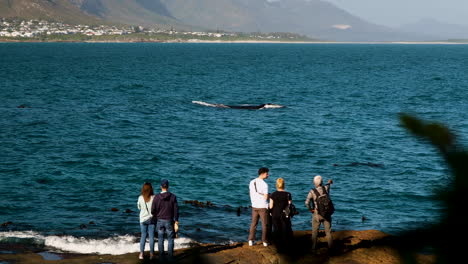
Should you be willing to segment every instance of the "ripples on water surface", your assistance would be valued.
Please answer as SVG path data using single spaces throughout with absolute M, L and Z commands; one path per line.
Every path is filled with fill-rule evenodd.
M 273 191 L 275 179 L 282 176 L 301 212 L 293 222 L 293 229 L 310 229 L 310 215 L 303 205 L 314 175 L 320 174 L 335 181 L 331 192 L 337 208 L 333 221 L 334 229 L 377 229 L 392 233 L 437 220 L 441 206 L 431 199 L 433 189 L 449 185 L 449 173 L 434 148 L 413 138 L 399 125 L 398 112 L 410 112 L 421 118 L 444 122 L 459 135 L 459 140 L 466 145 L 468 125 L 467 85 L 468 47 L 441 45 L 302 45 L 280 44 L 0 44 L 1 113 L 0 156 L 0 222 L 15 222 L 2 230 L 26 231 L 31 230 L 47 235 L 104 237 L 139 233 L 136 202 L 142 183 L 147 179 L 156 185 L 161 178 L 168 178 L 181 206 L 181 225 L 183 236 L 205 242 L 243 241 L 247 238 L 250 210 L 236 214 L 237 206 L 249 206 L 248 182 L 255 177 L 258 167 L 266 166 L 272 169 L 268 184 Z M 192 100 L 228 104 L 251 104 L 274 103 L 288 106 L 281 109 L 249 110 L 221 109 L 191 104 Z M 211 201 L 218 207 L 209 209 L 183 204 L 185 200 Z M 383 165 L 378 167 L 363 165 L 369 162 Z M 346 166 L 354 162 L 363 163 L 356 166 Z M 125 214 L 127 208 L 136 212 Z M 121 210 L 112 213 L 113 206 Z

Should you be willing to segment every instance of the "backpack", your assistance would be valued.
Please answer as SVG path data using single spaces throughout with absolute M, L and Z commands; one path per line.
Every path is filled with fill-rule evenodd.
M 334 212 L 335 211 L 334 206 L 329 196 L 329 195 L 324 187 L 322 187 L 323 193 L 321 196 L 317 189 L 313 189 L 314 192 L 316 196 L 316 200 L 317 210 L 318 214 L 328 220 Z

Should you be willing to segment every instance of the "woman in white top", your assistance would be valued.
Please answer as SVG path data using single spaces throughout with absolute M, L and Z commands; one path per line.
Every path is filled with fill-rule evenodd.
M 154 196 L 153 189 L 151 183 L 145 182 L 141 190 L 141 194 L 138 198 L 137 206 L 140 211 L 139 218 L 140 225 L 141 229 L 140 250 L 139 259 L 143 259 L 144 252 L 146 241 L 146 237 L 149 236 L 150 255 L 150 259 L 153 259 L 154 253 L 154 235 L 155 225 L 153 219 L 152 221 L 151 208 Z

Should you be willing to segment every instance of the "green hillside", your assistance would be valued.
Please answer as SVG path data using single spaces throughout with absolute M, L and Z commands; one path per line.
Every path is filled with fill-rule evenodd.
M 40 19 L 75 24 L 103 24 L 106 22 L 102 19 L 82 12 L 79 7 L 78 7 L 67 0 L 0 0 L 0 17 L 9 18 Z

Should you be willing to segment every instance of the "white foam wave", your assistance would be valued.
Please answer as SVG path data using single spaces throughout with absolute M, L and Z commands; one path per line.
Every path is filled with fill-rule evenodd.
M 37 238 L 41 237 L 37 232 L 31 231 L 9 231 L 5 232 L 0 232 L 0 241 L 3 241 L 9 238 L 17 238 L 24 239 L 33 238 Z
M 46 246 L 51 247 L 66 252 L 89 254 L 106 254 L 117 255 L 129 253 L 139 252 L 139 237 L 128 235 L 116 236 L 108 238 L 98 239 L 94 239 L 82 237 L 64 236 L 45 236 L 33 231 L 25 231 L 21 232 L 17 231 L 12 231 L 8 232 L 0 232 L 0 241 L 5 242 L 12 238 L 21 239 L 33 239 L 37 242 L 42 243 Z M 187 248 L 193 241 L 188 238 L 176 238 L 174 244 L 174 249 Z M 147 241 L 145 249 L 149 250 L 149 244 Z M 155 249 L 157 252 L 157 241 L 155 241 Z M 165 242 L 165 248 L 167 251 L 167 239 Z

